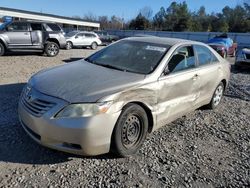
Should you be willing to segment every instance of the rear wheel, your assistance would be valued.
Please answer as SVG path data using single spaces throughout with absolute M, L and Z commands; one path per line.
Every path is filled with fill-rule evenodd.
M 69 50 L 73 48 L 73 46 L 72 42 L 68 41 L 66 44 L 66 49 Z
M 96 44 L 98 43 L 94 42 L 91 44 L 91 49 L 96 50 L 98 45 Z
M 224 91 L 224 87 L 225 87 L 223 83 L 221 82 L 217 87 L 209 104 L 208 103 L 208 108 L 213 109 L 214 109 L 220 104 Z
M 147 135 L 148 127 L 148 118 L 146 114 L 146 113 L 142 107 L 136 104 L 131 104 L 125 107 L 125 108 L 122 112 L 117 122 L 112 135 L 112 141 L 111 145 L 112 147 L 111 151 L 117 155 L 122 157 L 126 157 L 128 156 L 136 153 L 143 143 Z
M 59 48 L 58 44 L 57 44 L 54 42 L 48 42 L 45 46 L 45 54 L 46 52 L 47 56 L 52 57 L 57 56 L 59 52 Z
M 3 44 L 1 42 L 0 45 L 0 56 L 3 56 L 5 53 L 5 48 Z

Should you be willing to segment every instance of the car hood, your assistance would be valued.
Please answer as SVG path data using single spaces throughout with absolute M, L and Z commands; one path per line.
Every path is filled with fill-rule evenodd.
M 88 102 L 95 102 L 104 97 L 115 93 L 121 91 L 125 89 L 139 84 L 145 77 L 144 75 L 137 74 L 115 70 L 89 63 L 83 60 L 79 61 L 42 71 L 33 76 L 29 83 L 35 89 L 42 93 L 59 98 L 63 99 L 71 103 Z

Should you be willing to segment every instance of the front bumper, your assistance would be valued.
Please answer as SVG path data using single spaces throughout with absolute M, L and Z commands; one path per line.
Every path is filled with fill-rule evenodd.
M 114 126 L 121 112 L 119 112 L 112 114 L 103 114 L 91 117 L 73 118 L 54 118 L 54 116 L 62 107 L 66 105 L 66 102 L 61 101 L 55 106 L 47 112 L 40 117 L 37 117 L 28 111 L 20 100 L 18 110 L 20 121 L 24 129 L 32 139 L 33 139 L 38 143 L 47 147 L 58 150 L 75 154 L 90 156 L 108 153 L 110 149 L 111 138 Z

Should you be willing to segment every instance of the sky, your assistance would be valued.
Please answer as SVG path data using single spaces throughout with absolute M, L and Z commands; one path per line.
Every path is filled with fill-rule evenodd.
M 0 7 L 4 7 L 20 9 L 39 12 L 47 13 L 70 17 L 74 16 L 78 16 L 82 17 L 87 14 L 92 13 L 93 15 L 100 16 L 105 15 L 110 16 L 115 15 L 123 18 L 127 20 L 134 18 L 138 14 L 139 10 L 146 6 L 151 7 L 153 11 L 153 15 L 159 11 L 160 7 L 164 7 L 167 8 L 173 0 L 86 0 L 70 0 L 72 1 L 66 0 L 0 0 Z M 225 6 L 234 7 L 238 4 L 241 4 L 245 0 L 186 0 L 189 8 L 193 11 L 198 10 L 200 6 L 204 5 L 208 13 L 215 12 L 220 12 Z M 183 2 L 183 0 L 176 0 L 176 2 Z

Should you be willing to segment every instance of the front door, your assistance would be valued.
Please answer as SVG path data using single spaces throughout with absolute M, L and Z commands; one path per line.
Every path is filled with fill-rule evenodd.
M 199 98 L 199 87 L 200 83 L 199 80 L 199 76 L 197 68 L 196 57 L 195 59 L 194 51 L 192 46 L 184 46 L 177 49 L 172 56 L 167 66 L 168 72 L 165 76 L 161 76 L 158 81 L 159 86 L 158 97 L 158 106 L 157 125 L 162 126 L 169 122 L 170 122 L 193 109 L 195 101 Z
M 19 22 L 15 22 L 7 26 L 5 34 L 7 38 L 8 43 L 10 47 L 13 46 L 24 46 L 31 45 L 31 36 L 28 25 L 27 23 Z

